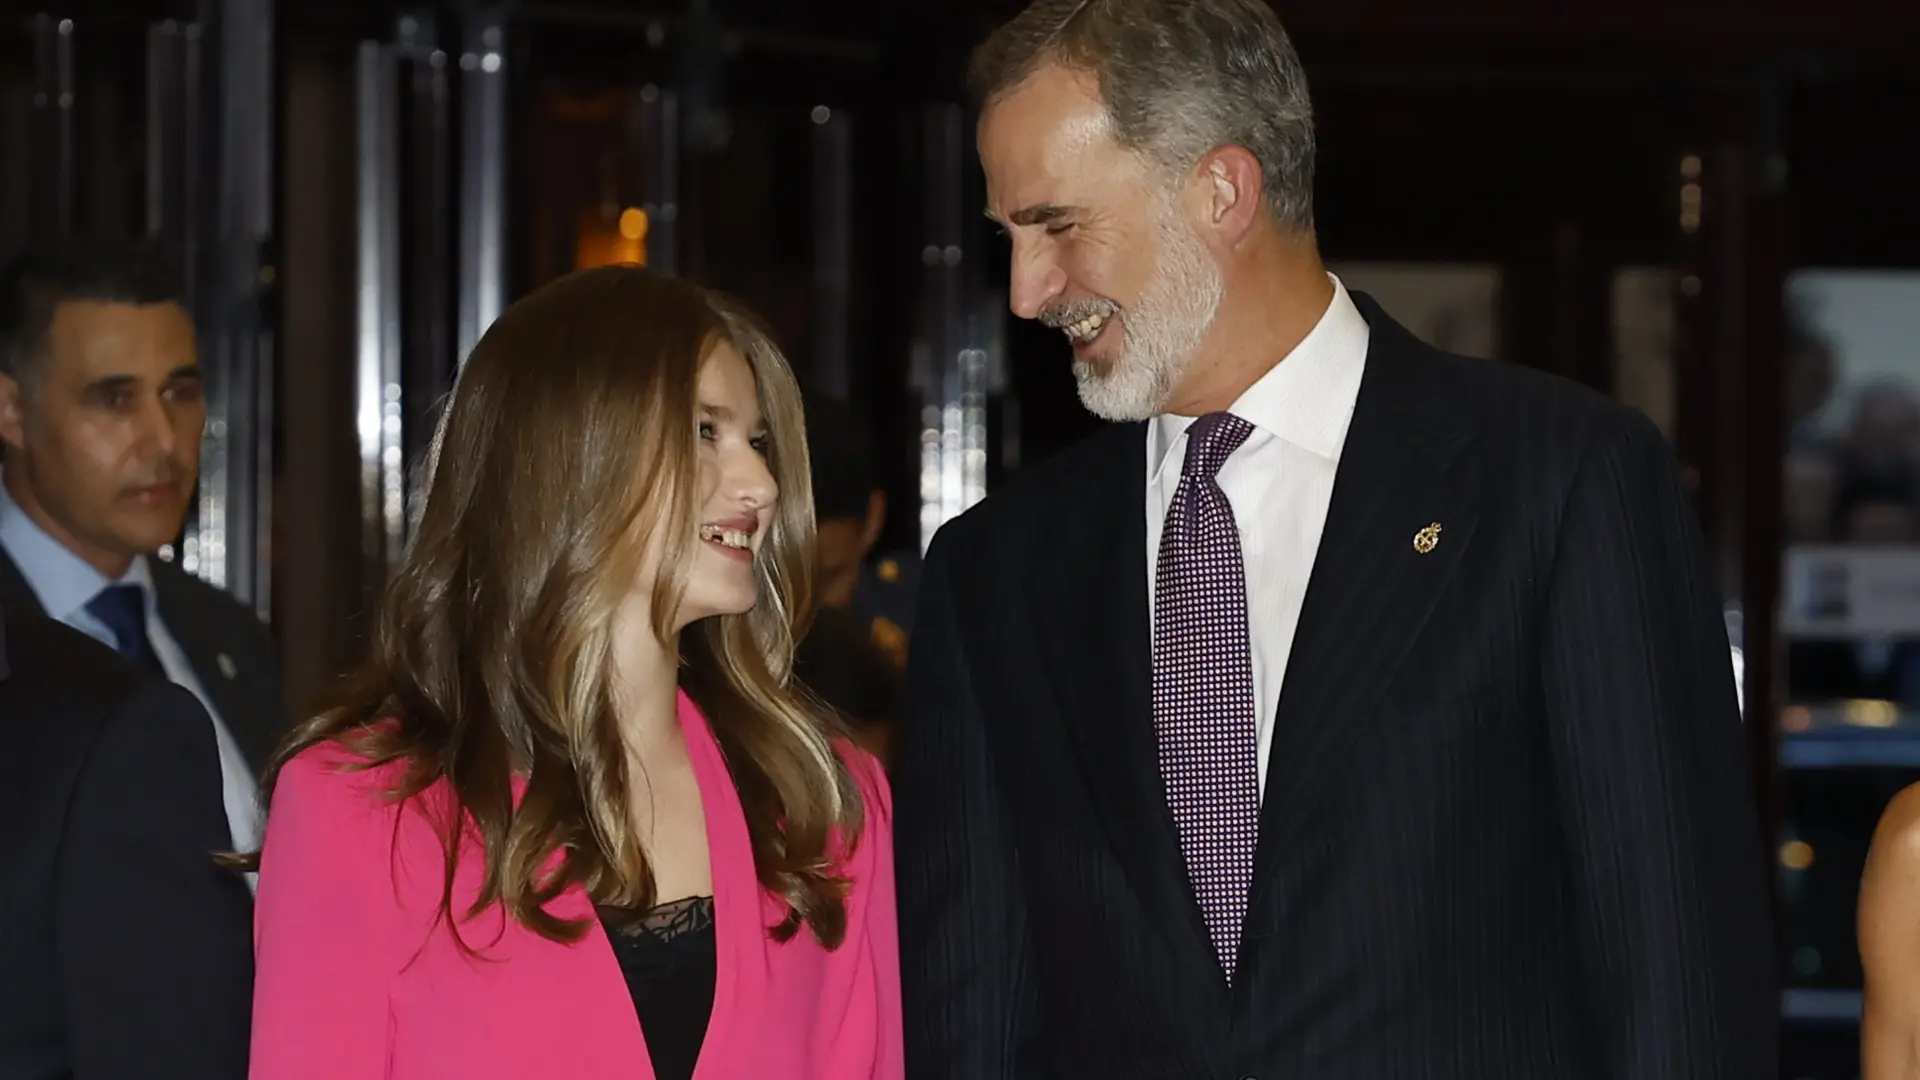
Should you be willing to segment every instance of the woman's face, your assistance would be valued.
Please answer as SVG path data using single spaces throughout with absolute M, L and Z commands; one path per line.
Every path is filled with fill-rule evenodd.
M 768 463 L 768 431 L 758 403 L 756 378 L 750 366 L 730 342 L 716 345 L 702 364 L 697 386 L 698 468 L 694 495 L 697 541 L 682 601 L 672 625 L 675 631 L 710 616 L 746 613 L 758 599 L 755 562 L 768 534 L 779 492 Z M 658 565 L 646 572 L 642 588 L 650 592 Z

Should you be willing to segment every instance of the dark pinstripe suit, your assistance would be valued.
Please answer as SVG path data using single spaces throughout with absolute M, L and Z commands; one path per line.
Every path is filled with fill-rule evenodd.
M 915 707 L 895 785 L 909 1080 L 1022 1077 L 1410 1080 L 1772 1080 L 1779 1004 L 1765 862 L 1748 785 L 1724 626 L 1699 535 L 1659 433 L 1635 413 L 1562 380 L 1430 350 L 1357 295 L 1372 330 L 1368 364 L 1279 703 L 1239 977 L 1226 987 L 1190 892 L 1154 760 L 1144 556 L 1144 424 L 1116 427 L 1026 474 L 937 536 L 925 572 L 913 652 Z M 1417 554 L 1413 534 L 1434 520 L 1445 526 L 1437 549 Z

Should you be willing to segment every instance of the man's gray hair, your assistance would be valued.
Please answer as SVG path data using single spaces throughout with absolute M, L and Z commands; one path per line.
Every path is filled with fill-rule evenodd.
M 1257 159 L 1263 171 L 1267 203 L 1277 223 L 1299 232 L 1311 232 L 1315 138 L 1305 73 L 1289 38 L 1266 0 L 1037 0 L 983 42 L 972 58 L 969 81 L 977 104 L 985 109 L 1013 90 L 1046 63 L 1093 75 L 1118 142 L 1172 172 L 1184 173 L 1209 151 L 1224 145 L 1242 146 Z

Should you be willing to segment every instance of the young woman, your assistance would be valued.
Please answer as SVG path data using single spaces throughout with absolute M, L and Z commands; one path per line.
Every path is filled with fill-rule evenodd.
M 418 534 L 381 607 L 372 654 L 342 704 L 296 731 L 274 774 L 258 884 L 254 1080 L 531 1076 L 696 1080 L 900 1078 L 902 1072 L 888 793 L 878 765 L 836 737 L 788 683 L 798 620 L 806 609 L 813 526 L 801 406 L 793 375 L 760 326 L 731 300 L 684 282 L 625 267 L 585 271 L 540 290 L 505 312 L 478 344 L 461 375 L 443 425 Z

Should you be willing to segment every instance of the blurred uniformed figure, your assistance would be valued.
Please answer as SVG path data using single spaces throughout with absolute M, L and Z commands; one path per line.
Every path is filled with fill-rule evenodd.
M 838 403 L 815 401 L 808 404 L 808 432 L 819 539 L 818 599 L 821 607 L 847 608 L 867 624 L 874 644 L 904 669 L 919 569 L 918 553 L 908 549 L 872 555 L 886 519 L 887 497 L 876 481 L 865 426 L 847 409 Z
M 904 714 L 907 645 L 919 566 L 916 552 L 872 553 L 886 520 L 886 496 L 876 482 L 865 425 L 845 406 L 830 401 L 808 401 L 807 427 L 818 532 L 817 613 L 808 637 L 801 643 L 796 665 L 803 682 L 847 719 L 865 748 L 887 762 L 893 734 Z

